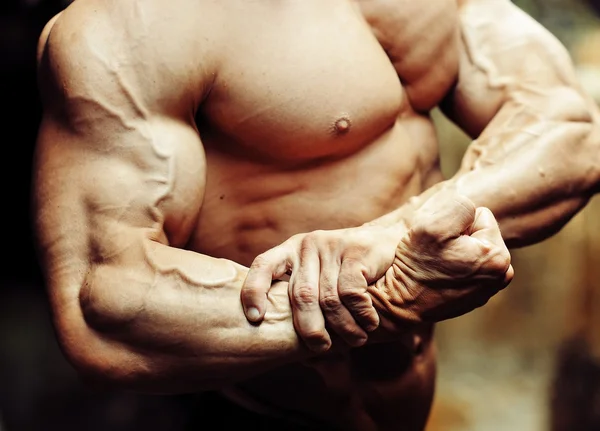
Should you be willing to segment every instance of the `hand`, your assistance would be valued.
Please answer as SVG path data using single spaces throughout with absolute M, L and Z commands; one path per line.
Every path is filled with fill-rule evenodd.
M 299 234 L 258 256 L 252 264 L 242 289 L 242 301 L 247 319 L 254 322 L 262 320 L 265 310 L 266 295 L 270 288 L 272 280 L 290 273 L 289 286 L 289 295 L 292 308 L 295 329 L 310 349 L 316 352 L 324 352 L 331 347 L 331 339 L 325 324 L 349 345 L 354 347 L 362 345 L 367 341 L 367 332 L 378 328 L 379 316 L 367 291 L 368 285 L 380 278 L 391 265 L 401 233 L 394 229 L 377 226 L 364 226 L 355 228 Z
M 398 245 L 392 267 L 369 290 L 378 308 L 387 310 L 386 314 L 396 323 L 408 323 L 435 322 L 459 316 L 483 305 L 494 295 L 509 284 L 514 275 L 509 252 L 503 240 L 496 219 L 488 208 L 476 208 L 470 200 L 452 191 L 443 190 L 437 193 L 427 200 L 415 213 L 408 230 Z

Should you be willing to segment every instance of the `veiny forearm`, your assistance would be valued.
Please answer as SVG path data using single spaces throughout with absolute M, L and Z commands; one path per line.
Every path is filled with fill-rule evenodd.
M 410 220 L 411 213 L 436 191 L 446 188 L 453 188 L 471 199 L 476 205 L 490 208 L 499 222 L 505 240 L 510 247 L 529 245 L 548 237 L 555 233 L 583 207 L 597 188 L 600 175 L 600 134 L 595 112 L 574 92 L 562 90 L 545 96 L 539 94 L 529 95 L 522 93 L 506 104 L 484 131 L 469 147 L 464 157 L 461 167 L 455 176 L 432 187 L 395 212 L 380 218 L 375 222 L 387 224 Z
M 598 185 L 600 166 L 598 154 L 600 147 L 600 136 L 597 125 L 591 118 L 584 115 L 578 119 L 518 118 L 523 114 L 511 106 L 506 109 L 511 117 L 503 124 L 492 123 L 481 137 L 474 142 L 467 152 L 460 171 L 449 183 L 459 191 L 472 199 L 476 205 L 490 208 L 494 213 L 500 225 L 505 242 L 511 247 L 528 245 L 542 240 L 556 233 L 586 204 Z M 564 99 L 558 99 L 547 103 L 565 103 Z
M 145 259 L 135 259 L 135 263 L 97 265 L 90 272 L 79 297 L 86 324 L 98 335 L 112 346 L 116 363 L 96 370 L 96 379 L 111 379 L 124 388 L 159 393 L 194 391 L 211 388 L 218 388 L 284 363 L 308 357 L 309 353 L 301 344 L 294 330 L 286 283 L 278 281 L 270 292 L 267 312 L 263 324 L 255 326 L 249 324 L 243 313 L 240 300 L 240 290 L 246 269 L 230 261 L 212 258 L 183 250 L 171 248 L 159 243 L 148 241 L 144 251 Z M 120 361 L 124 351 L 137 356 L 138 361 Z M 110 375 L 109 368 L 118 370 L 116 375 Z

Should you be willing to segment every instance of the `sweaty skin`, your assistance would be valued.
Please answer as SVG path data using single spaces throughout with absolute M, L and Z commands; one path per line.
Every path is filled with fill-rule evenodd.
M 462 208 L 477 221 L 475 206 L 491 208 L 509 246 L 528 245 L 554 234 L 584 205 L 600 183 L 598 109 L 578 87 L 568 55 L 556 39 L 507 0 L 432 1 L 384 0 L 188 1 L 76 0 L 45 28 L 39 40 L 39 83 L 44 105 L 34 166 L 34 222 L 57 334 L 65 354 L 86 379 L 138 391 L 162 393 L 223 389 L 237 400 L 344 429 L 421 430 L 425 425 L 436 381 L 432 323 L 449 314 L 443 293 L 427 288 L 428 277 L 449 278 L 442 256 L 472 232 L 442 240 L 428 229 L 440 222 L 429 196 L 451 196 L 445 209 Z M 241 287 L 255 258 L 299 233 L 359 227 L 385 228 L 397 233 L 386 274 L 367 287 L 381 322 L 369 345 L 353 349 L 335 341 L 329 354 L 316 356 L 295 332 L 287 281 L 275 281 L 268 293 L 264 319 L 259 326 L 248 323 L 240 299 Z M 441 181 L 436 133 L 428 113 L 437 106 L 474 138 L 457 176 Z M 505 258 L 493 276 L 502 282 L 508 266 Z M 496 240 L 497 255 L 506 256 Z

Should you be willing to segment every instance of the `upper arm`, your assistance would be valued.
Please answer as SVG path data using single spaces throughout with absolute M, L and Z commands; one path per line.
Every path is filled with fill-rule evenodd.
M 545 111 L 544 116 L 577 120 L 589 120 L 590 102 L 580 89 L 569 53 L 559 40 L 540 24 L 508 0 L 460 0 L 460 63 L 457 84 L 441 105 L 445 114 L 473 137 L 477 137 L 506 104 L 518 105 L 526 99 L 530 109 L 537 111 Z M 560 100 L 560 103 L 549 105 L 548 100 Z
M 139 40 L 130 40 L 113 27 L 114 22 L 95 10 L 81 8 L 66 10 L 54 24 L 40 56 L 39 79 L 44 111 L 36 146 L 33 188 L 33 218 L 37 244 L 57 321 L 64 339 L 80 325 L 71 325 L 74 319 L 82 319 L 78 295 L 87 275 L 97 267 L 104 265 L 125 266 L 135 264 L 144 242 L 150 239 L 177 245 L 185 242 L 201 205 L 204 186 L 204 153 L 193 121 L 195 101 L 200 100 L 204 75 L 199 72 L 193 76 L 198 80 L 190 83 L 191 72 L 183 67 L 189 60 L 174 57 L 168 74 L 161 66 L 166 57 L 175 56 L 176 48 L 167 52 L 165 46 L 139 47 Z

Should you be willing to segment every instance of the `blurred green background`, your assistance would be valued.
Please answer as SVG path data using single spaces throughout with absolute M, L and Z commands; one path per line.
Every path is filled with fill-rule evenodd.
M 556 236 L 537 245 L 513 251 L 516 276 L 512 285 L 483 308 L 468 315 L 439 325 L 437 337 L 440 362 L 437 394 L 428 431 L 600 431 L 600 317 L 600 203 L 595 199 Z M 60 0 L 4 0 L 0 6 L 0 84 L 2 99 L 0 119 L 5 138 L 2 211 L 5 254 L 0 273 L 0 431 L 77 430 L 180 430 L 203 413 L 191 409 L 191 401 L 185 397 L 148 397 L 129 394 L 95 391 L 83 387 L 58 350 L 51 327 L 40 275 L 33 253 L 28 212 L 31 156 L 40 116 L 40 109 L 35 80 L 35 47 L 39 33 L 47 20 L 68 3 Z M 582 85 L 600 102 L 600 1 L 574 0 L 523 0 L 515 2 L 561 40 L 572 54 Z M 439 132 L 444 173 L 449 176 L 456 170 L 469 140 L 436 110 L 434 116 Z

